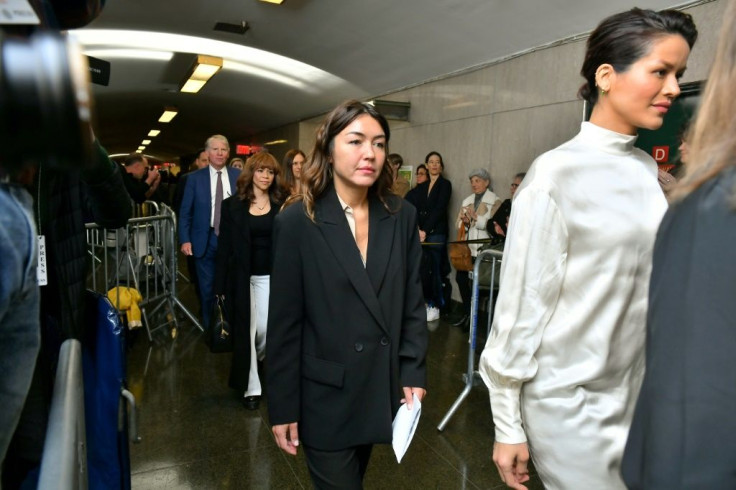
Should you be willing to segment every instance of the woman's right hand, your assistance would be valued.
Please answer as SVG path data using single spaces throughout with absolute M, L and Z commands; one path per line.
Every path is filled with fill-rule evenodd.
M 274 425 L 272 431 L 278 447 L 287 453 L 293 455 L 297 455 L 297 447 L 299 446 L 298 429 L 298 422 L 288 424 Z
M 527 490 L 527 487 L 521 484 L 529 480 L 528 463 L 530 457 L 527 442 L 516 444 L 507 444 L 495 442 L 494 446 L 492 458 L 499 472 L 501 479 L 508 487 L 520 490 Z
M 426 239 L 426 232 L 420 229 L 419 232 L 420 242 L 424 242 Z

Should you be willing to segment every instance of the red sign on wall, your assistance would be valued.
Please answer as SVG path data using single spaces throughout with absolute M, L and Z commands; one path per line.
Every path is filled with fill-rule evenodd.
M 652 156 L 657 163 L 667 163 L 669 160 L 669 146 L 652 146 Z

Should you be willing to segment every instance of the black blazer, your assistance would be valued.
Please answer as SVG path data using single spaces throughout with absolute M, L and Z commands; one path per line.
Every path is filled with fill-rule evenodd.
M 392 419 L 400 404 L 402 387 L 426 387 L 425 358 L 427 347 L 426 315 L 419 276 L 420 248 L 415 209 L 392 195 L 390 204 L 399 211 L 390 214 L 376 197 L 370 198 L 367 267 L 363 266 L 359 251 L 335 192 L 331 187 L 315 204 L 315 223 L 307 217 L 300 203 L 293 204 L 276 217 L 267 340 L 266 370 L 269 415 L 271 425 L 299 422 L 299 437 L 306 445 L 324 450 L 336 450 L 362 444 L 391 442 Z
M 681 202 L 673 205 L 663 219 L 655 244 L 649 298 L 646 350 L 646 372 L 637 404 L 622 463 L 622 473 L 628 488 L 653 490 L 702 489 L 735 489 L 736 484 L 736 383 L 733 376 L 736 371 L 736 252 L 731 244 L 736 243 L 736 213 L 733 209 L 733 194 L 736 183 L 736 170 L 731 168 L 718 177 L 706 183 Z
M 447 211 L 452 191 L 452 187 L 451 182 L 440 175 L 432 188 L 431 192 L 428 194 L 430 180 L 418 185 L 407 194 L 406 199 L 410 202 L 417 208 L 419 228 L 428 234 L 441 234 L 448 235 L 448 218 Z
M 224 294 L 227 313 L 232 327 L 233 355 L 229 380 L 229 386 L 244 393 L 247 389 L 250 366 L 250 309 L 251 241 L 249 224 L 251 216 L 249 212 L 250 204 L 234 195 L 222 201 L 220 229 L 215 267 L 215 294 Z M 269 214 L 276 215 L 279 210 L 280 204 L 272 201 Z

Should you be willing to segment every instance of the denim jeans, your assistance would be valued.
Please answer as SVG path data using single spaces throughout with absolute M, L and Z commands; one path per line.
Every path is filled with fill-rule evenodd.
M 0 182 L 0 374 L 0 450 L 0 462 L 4 459 L 17 424 L 29 389 L 40 344 L 40 334 L 39 287 L 37 283 L 36 233 L 32 217 L 32 201 L 30 195 L 20 187 Z

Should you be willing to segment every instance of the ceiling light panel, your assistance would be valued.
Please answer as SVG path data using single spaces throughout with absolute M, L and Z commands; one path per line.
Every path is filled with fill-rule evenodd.
M 254 76 L 266 78 L 281 83 L 289 81 L 288 85 L 305 90 L 313 86 L 328 90 L 332 87 L 338 88 L 347 83 L 342 79 L 320 69 L 293 59 L 247 46 L 210 39 L 176 34 L 143 31 L 94 29 L 71 30 L 68 35 L 82 45 L 84 50 L 111 49 L 121 49 L 146 50 L 155 45 L 155 51 L 181 53 L 204 54 L 223 58 L 223 68 L 228 69 L 229 61 L 250 67 L 252 71 L 241 70 Z

